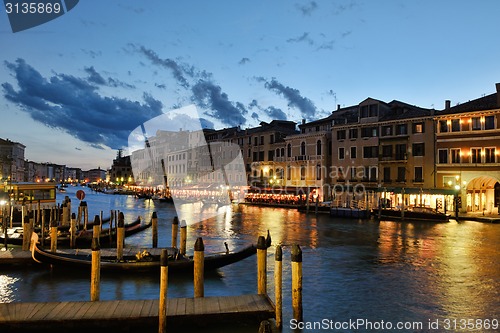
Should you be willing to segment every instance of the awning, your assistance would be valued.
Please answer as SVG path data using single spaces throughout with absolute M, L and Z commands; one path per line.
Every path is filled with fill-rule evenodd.
M 453 189 L 428 188 L 402 187 L 379 187 L 376 192 L 385 192 L 402 193 L 404 188 L 404 193 L 407 194 L 418 194 L 423 193 L 421 194 L 442 195 L 454 195 L 458 193 L 458 191 Z

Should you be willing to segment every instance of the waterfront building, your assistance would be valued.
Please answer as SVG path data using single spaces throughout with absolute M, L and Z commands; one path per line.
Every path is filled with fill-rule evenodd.
M 87 183 L 100 183 L 105 180 L 106 180 L 106 170 L 102 169 L 99 167 L 96 169 L 92 169 L 82 172 L 82 176 L 83 180 Z
M 303 120 L 299 126 L 299 133 L 290 135 L 285 138 L 280 161 L 284 162 L 283 168 L 285 176 L 283 183 L 286 187 L 288 192 L 292 192 L 303 195 L 303 199 L 309 195 L 308 200 L 313 201 L 317 200 L 321 202 L 331 200 L 332 164 L 332 124 L 349 115 L 348 109 L 341 110 L 339 105 L 337 110 L 327 117 L 317 120 L 309 122 Z
M 451 101 L 447 100 L 445 104 L 445 109 L 435 115 L 436 133 L 436 186 L 443 189 L 456 190 L 458 203 L 461 212 L 475 212 L 496 213 L 500 203 L 500 83 L 496 83 L 496 93 L 491 94 L 451 107 Z
M 0 181 L 22 182 L 24 179 L 24 156 L 26 147 L 22 144 L 18 142 L 14 142 L 8 139 L 0 139 Z
M 380 201 L 388 207 L 415 206 L 436 207 L 436 200 L 450 193 L 436 193 L 433 179 L 434 169 L 434 145 L 433 141 L 434 125 L 433 118 L 434 110 L 421 108 L 395 100 L 389 103 L 368 97 L 358 105 L 346 108 L 346 116 L 335 123 L 332 128 L 332 196 L 338 205 L 356 206 L 360 203 L 368 204 L 369 208 L 377 207 Z
M 134 177 L 132 171 L 130 156 L 123 156 L 120 149 L 117 154 L 117 158 L 113 160 L 113 163 L 109 171 L 109 175 L 107 177 L 107 181 L 120 185 L 127 184 L 134 184 Z

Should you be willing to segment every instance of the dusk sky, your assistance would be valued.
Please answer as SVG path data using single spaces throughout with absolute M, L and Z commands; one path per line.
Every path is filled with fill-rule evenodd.
M 395 1 L 284 1 L 171 1 L 81 0 L 76 7 L 59 18 L 28 30 L 12 33 L 4 7 L 0 12 L 0 137 L 26 145 L 25 158 L 38 162 L 52 162 L 80 168 L 109 168 L 118 148 L 126 148 L 128 135 L 141 124 L 170 110 L 194 104 L 204 119 L 204 124 L 218 128 L 234 126 L 251 127 L 273 119 L 285 119 L 294 121 L 319 119 L 331 113 L 337 105 L 346 106 L 357 104 L 369 97 L 389 102 L 395 99 L 422 107 L 442 109 L 446 98 L 454 105 L 495 92 L 495 82 L 500 82 L 500 29 L 498 25 L 499 0 L 465 1 L 447 0 Z

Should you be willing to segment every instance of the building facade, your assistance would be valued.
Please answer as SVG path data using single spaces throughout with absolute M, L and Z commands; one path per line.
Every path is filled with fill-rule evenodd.
M 435 116 L 436 153 L 435 157 L 436 165 L 436 187 L 445 189 L 456 190 L 459 208 L 461 212 L 497 213 L 500 202 L 500 83 L 497 83 L 495 93 L 452 107 L 450 101 L 446 101 L 446 108 Z

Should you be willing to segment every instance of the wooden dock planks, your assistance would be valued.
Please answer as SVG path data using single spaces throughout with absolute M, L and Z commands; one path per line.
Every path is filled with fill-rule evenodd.
M 58 327 L 80 327 L 88 324 L 109 327 L 117 327 L 125 322 L 143 323 L 147 325 L 156 325 L 158 321 L 158 300 L 115 300 L 111 301 L 85 302 L 14 303 L 6 303 L 0 304 L 0 331 L 13 328 L 21 330 L 33 327 L 42 327 L 56 323 Z M 222 296 L 191 298 L 178 298 L 168 299 L 167 312 L 167 322 L 171 324 L 177 321 L 190 324 L 197 323 L 205 323 L 212 318 L 215 322 L 222 318 L 226 320 L 238 320 L 254 318 L 265 319 L 274 317 L 274 306 L 267 296 L 261 295 L 243 295 L 239 296 Z
M 2 246 L 2 250 L 0 250 L 0 265 L 5 265 L 26 264 L 30 264 L 34 262 L 32 259 L 30 251 L 23 251 L 20 249 L 9 249 L 6 251 Z

